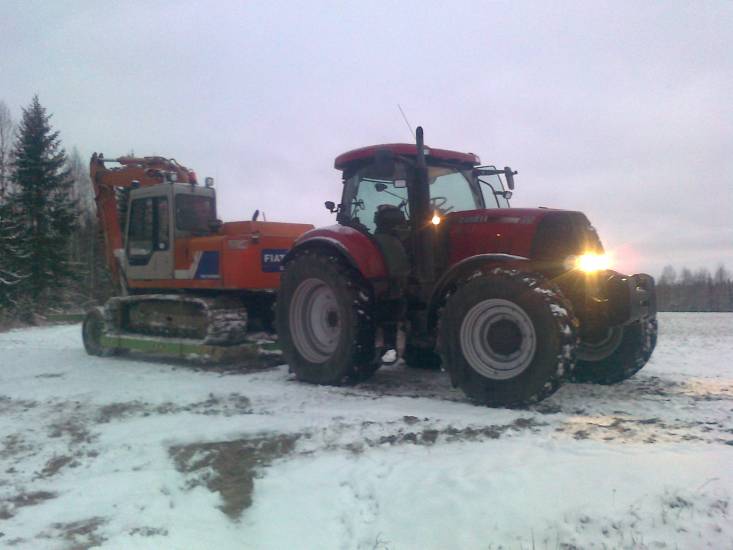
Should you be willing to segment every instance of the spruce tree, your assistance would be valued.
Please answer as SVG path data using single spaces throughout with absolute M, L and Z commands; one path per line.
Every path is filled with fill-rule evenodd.
M 13 214 L 11 204 L 0 199 L 0 322 L 5 315 L 18 306 L 18 299 L 23 282 L 27 279 L 28 275 L 24 270 L 27 266 L 28 253 L 23 240 L 23 226 Z
M 39 308 L 59 300 L 59 289 L 71 272 L 67 263 L 69 239 L 76 227 L 75 205 L 71 195 L 72 182 L 66 162 L 66 155 L 59 138 L 59 132 L 52 129 L 49 122 L 50 118 L 35 95 L 28 109 L 23 109 L 23 116 L 18 129 L 17 138 L 13 152 L 13 193 L 10 200 L 23 230 L 22 236 L 27 252 L 24 270 L 28 275 L 22 285 Z

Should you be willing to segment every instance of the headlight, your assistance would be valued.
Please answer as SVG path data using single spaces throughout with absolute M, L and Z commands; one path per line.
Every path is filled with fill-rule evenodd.
M 587 253 L 577 256 L 571 256 L 567 257 L 564 263 L 566 269 L 575 269 L 590 273 L 609 269 L 610 265 L 610 260 L 608 256 L 604 254 Z

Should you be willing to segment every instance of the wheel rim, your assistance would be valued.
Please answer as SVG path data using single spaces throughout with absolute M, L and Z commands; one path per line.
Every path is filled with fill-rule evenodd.
M 532 321 L 523 309 L 514 303 L 504 299 L 489 299 L 476 304 L 463 319 L 460 330 L 460 342 L 464 357 L 472 368 L 482 376 L 496 380 L 504 380 L 516 377 L 527 369 L 534 358 L 536 347 L 536 333 Z
M 577 348 L 577 359 L 587 361 L 599 361 L 604 359 L 611 355 L 617 348 L 621 341 L 623 334 L 623 327 L 613 327 L 608 329 L 606 333 L 599 339 L 592 341 L 581 340 Z
M 312 278 L 304 281 L 297 287 L 293 295 L 289 312 L 289 323 L 293 344 L 301 355 L 308 361 L 314 363 L 322 363 L 328 360 L 334 353 L 338 345 L 341 333 L 341 321 L 338 306 L 338 302 L 332 288 L 319 279 Z

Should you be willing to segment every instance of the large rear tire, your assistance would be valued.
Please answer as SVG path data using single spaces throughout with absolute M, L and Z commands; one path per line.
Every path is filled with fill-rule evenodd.
M 540 401 L 555 392 L 574 366 L 577 323 L 570 304 L 556 286 L 539 275 L 504 269 L 494 269 L 490 273 L 475 277 L 463 283 L 449 298 L 440 321 L 440 348 L 444 366 L 449 370 L 453 383 L 461 388 L 476 403 L 492 406 L 517 407 Z
M 606 385 L 618 383 L 631 377 L 644 367 L 653 353 L 657 341 L 658 327 L 656 316 L 651 316 L 622 327 L 618 327 L 609 331 L 609 345 L 599 345 L 587 346 L 580 342 L 577 365 L 571 377 L 574 382 L 596 383 Z
M 373 311 L 373 299 L 371 290 L 360 274 L 342 263 L 338 258 L 320 253 L 306 251 L 289 262 L 282 276 L 278 298 L 276 319 L 278 335 L 285 359 L 299 380 L 312 383 L 330 385 L 340 385 L 348 381 L 360 380 L 369 376 L 380 366 L 375 347 L 375 325 Z

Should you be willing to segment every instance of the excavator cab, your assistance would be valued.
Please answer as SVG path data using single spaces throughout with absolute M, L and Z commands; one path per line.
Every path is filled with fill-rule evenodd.
M 187 244 L 190 238 L 207 236 L 216 234 L 216 207 L 215 192 L 213 188 L 173 183 L 135 189 L 131 191 L 127 217 L 125 239 L 124 270 L 128 279 L 175 279 L 175 253 L 186 254 Z

